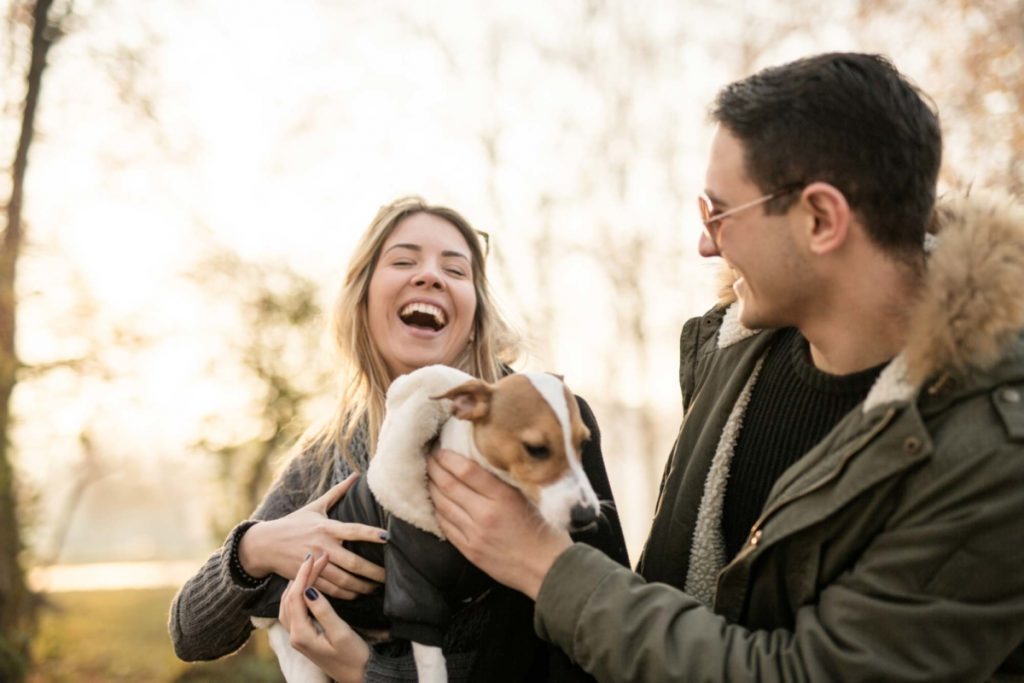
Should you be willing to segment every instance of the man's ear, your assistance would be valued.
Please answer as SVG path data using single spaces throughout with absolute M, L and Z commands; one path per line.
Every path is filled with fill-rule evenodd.
M 440 395 L 430 397 L 434 399 L 448 399 L 452 401 L 451 411 L 454 417 L 466 420 L 478 420 L 486 416 L 489 411 L 489 402 L 493 390 L 489 384 L 479 379 L 473 379 L 455 387 Z
M 850 228 L 852 213 L 844 194 L 833 185 L 823 182 L 815 182 L 808 185 L 802 190 L 800 200 L 802 207 L 813 220 L 808 222 L 807 244 L 810 251 L 818 256 L 832 253 L 846 242 Z

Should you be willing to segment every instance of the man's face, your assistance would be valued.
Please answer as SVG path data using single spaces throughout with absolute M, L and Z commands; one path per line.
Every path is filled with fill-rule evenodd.
M 793 210 L 781 215 L 767 215 L 762 203 L 737 212 L 723 219 L 715 232 L 717 244 L 706 234 L 701 235 L 699 249 L 702 256 L 721 256 L 737 278 L 733 287 L 739 302 L 739 320 L 745 326 L 751 328 L 770 328 L 797 324 L 808 292 L 805 288 L 810 274 L 795 242 L 796 227 L 792 218 Z M 719 126 L 713 138 L 706 175 L 706 194 L 712 201 L 715 213 L 721 213 L 758 199 L 777 188 L 759 188 L 746 175 L 743 144 L 724 127 Z

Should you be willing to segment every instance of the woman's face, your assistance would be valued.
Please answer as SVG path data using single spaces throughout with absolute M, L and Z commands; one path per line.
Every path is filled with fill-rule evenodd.
M 429 364 L 453 365 L 469 342 L 474 320 L 476 301 L 470 250 L 462 234 L 448 221 L 428 213 L 416 213 L 401 220 L 384 243 L 370 280 L 368 296 L 368 315 L 371 339 L 385 361 L 392 379 Z

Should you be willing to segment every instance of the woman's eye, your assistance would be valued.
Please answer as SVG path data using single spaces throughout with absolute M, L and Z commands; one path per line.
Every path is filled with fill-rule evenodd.
M 457 277 L 465 277 L 465 271 L 459 268 L 449 268 L 445 270 L 450 274 Z

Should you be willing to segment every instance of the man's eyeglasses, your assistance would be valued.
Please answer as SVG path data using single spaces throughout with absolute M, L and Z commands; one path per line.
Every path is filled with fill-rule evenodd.
M 698 196 L 698 204 L 705 232 L 717 248 L 718 242 L 718 234 L 723 220 L 745 210 L 768 202 L 802 188 L 803 184 L 789 184 L 776 191 L 722 212 L 715 213 L 713 202 L 704 192 Z

